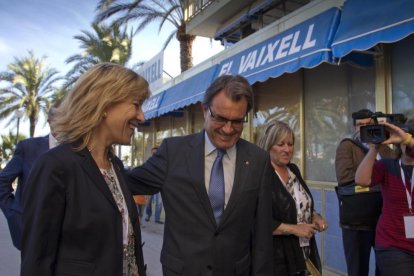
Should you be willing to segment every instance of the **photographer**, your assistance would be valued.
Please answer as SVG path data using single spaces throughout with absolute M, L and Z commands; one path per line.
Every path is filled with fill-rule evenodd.
M 383 123 L 389 133 L 389 138 L 381 144 L 396 144 L 401 153 L 399 158 L 393 159 L 384 159 L 377 161 L 375 158 L 378 152 L 379 145 L 371 145 L 368 153 L 361 163 L 357 170 L 355 180 L 359 185 L 368 186 L 380 185 L 384 203 L 381 215 L 379 219 L 376 231 L 376 239 L 375 243 L 376 261 L 382 275 L 385 276 L 391 275 L 395 276 L 412 275 L 414 268 L 414 224 L 413 201 L 413 186 L 414 178 L 413 174 L 414 158 L 414 140 L 411 134 L 392 124 L 387 123 Z
M 368 151 L 368 145 L 361 142 L 360 137 L 360 126 L 371 125 L 375 122 L 372 118 L 374 113 L 367 109 L 363 109 L 356 112 L 352 113 L 353 123 L 355 131 L 352 139 L 348 138 L 342 140 L 338 146 L 336 153 L 335 164 L 336 173 L 338 184 L 336 188 L 340 205 L 340 221 L 341 225 L 344 250 L 347 266 L 348 275 L 353 276 L 367 276 L 369 273 L 369 264 L 371 249 L 374 245 L 375 239 L 375 229 L 378 218 L 381 212 L 382 199 L 379 187 L 371 189 L 355 185 L 355 173 L 359 165 Z M 388 146 L 384 145 L 379 148 L 378 154 L 374 157 L 379 159 L 389 157 L 393 157 L 394 153 Z M 375 273 L 378 275 L 378 268 Z

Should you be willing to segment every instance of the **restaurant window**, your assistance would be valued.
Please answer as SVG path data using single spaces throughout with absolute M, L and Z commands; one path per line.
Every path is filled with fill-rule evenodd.
M 138 131 L 134 134 L 133 139 L 131 145 L 131 167 L 134 167 L 143 163 L 144 157 L 144 135 L 143 131 Z
M 409 118 L 414 118 L 414 57 L 413 53 L 414 45 L 414 35 L 411 36 L 397 43 L 393 44 L 391 52 L 391 69 L 392 87 L 393 113 L 403 113 Z
M 336 182 L 336 178 L 334 165 L 336 149 L 340 141 L 346 137 L 352 137 L 353 133 L 353 126 L 351 114 L 359 109 L 366 108 L 370 109 L 374 111 L 375 101 L 375 71 L 373 63 L 369 66 L 363 67 L 344 63 L 339 66 L 324 64 L 312 69 L 304 71 L 304 84 L 305 94 L 304 98 L 305 138 L 305 171 L 306 179 L 313 180 Z
M 204 129 L 204 119 L 201 103 L 197 103 L 188 107 L 187 110 L 189 111 L 191 120 L 191 129 L 189 134 L 193 133 L 197 133 Z
M 300 102 L 302 87 L 301 74 L 299 72 L 292 74 L 286 74 L 280 77 L 273 79 L 269 79 L 265 82 L 261 83 L 259 82 L 253 85 L 253 87 L 255 98 L 255 114 L 252 121 L 253 129 L 253 139 L 256 144 L 263 130 L 263 125 L 272 120 L 279 120 L 288 124 L 294 130 L 295 136 L 295 151 L 293 161 L 296 164 L 301 168 L 302 162 L 302 156 L 300 140 L 301 139 L 300 126 Z
M 161 117 L 157 118 L 155 137 L 156 143 L 157 145 L 161 145 L 162 141 L 166 138 L 167 138 L 171 136 L 170 125 L 171 120 L 170 116 L 164 116 L 166 117 Z
M 172 136 L 183 136 L 188 134 L 186 128 L 186 112 L 181 110 L 180 111 L 176 111 L 174 116 L 172 116 Z
M 153 145 L 153 129 L 154 119 L 149 122 L 138 127 L 138 131 L 136 131 L 133 137 L 133 141 L 131 147 L 131 167 L 139 166 L 149 157 L 151 149 Z

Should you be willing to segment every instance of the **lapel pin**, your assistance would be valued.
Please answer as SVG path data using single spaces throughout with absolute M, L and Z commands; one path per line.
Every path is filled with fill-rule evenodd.
M 244 161 L 245 165 L 249 165 L 249 161 Z

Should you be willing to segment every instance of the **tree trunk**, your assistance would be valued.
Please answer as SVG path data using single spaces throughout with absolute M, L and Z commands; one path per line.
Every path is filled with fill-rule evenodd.
M 188 34 L 185 33 L 185 23 L 184 23 L 178 28 L 177 33 L 177 40 L 179 41 L 180 45 L 180 58 L 181 72 L 183 72 L 192 67 L 193 65 L 192 51 L 192 47 L 194 40 L 196 36 Z
M 35 128 L 36 124 L 36 120 L 34 116 L 30 116 L 29 118 L 30 130 L 30 138 L 34 137 Z

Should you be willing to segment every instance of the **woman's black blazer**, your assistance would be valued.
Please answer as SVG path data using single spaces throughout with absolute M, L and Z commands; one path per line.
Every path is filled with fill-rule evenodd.
M 307 270 L 306 269 L 305 259 L 299 244 L 299 238 L 293 235 L 284 236 L 284 235 L 273 235 L 274 261 L 274 275 L 290 275 Z M 281 223 L 293 224 L 297 224 L 297 212 L 295 202 L 278 177 L 277 178 L 272 195 L 273 199 L 273 217 L 274 229 L 278 227 Z M 316 243 L 314 236 L 310 241 L 311 247 L 310 259 L 321 272 L 321 264 Z M 314 205 L 313 198 L 310 191 L 302 177 L 298 167 L 294 164 L 291 163 L 287 165 L 291 171 L 296 175 L 300 183 L 312 198 L 312 203 L 311 207 L 314 211 Z
M 34 165 L 26 185 L 23 213 L 23 227 L 22 250 L 21 275 L 45 276 L 60 275 L 106 275 L 121 276 L 123 259 L 122 225 L 121 216 L 113 197 L 100 171 L 88 150 L 74 151 L 72 144 L 63 144 L 43 154 Z M 131 222 L 134 228 L 136 248 L 135 252 L 140 276 L 146 275 L 145 270 L 141 245 L 141 235 L 136 207 L 126 184 L 122 162 L 114 156 L 112 162 L 125 198 Z

